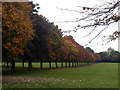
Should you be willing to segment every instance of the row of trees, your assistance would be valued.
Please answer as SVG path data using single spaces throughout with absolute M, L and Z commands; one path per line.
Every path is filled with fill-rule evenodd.
M 20 2 L 12 3 L 7 2 L 3 4 L 2 12 L 3 16 L 2 18 L 3 20 L 2 24 L 3 24 L 2 28 L 3 28 L 2 32 L 3 36 L 3 46 L 2 44 L 3 52 L 3 61 L 8 62 L 6 63 L 10 62 L 12 67 L 11 68 L 12 71 L 16 70 L 15 69 L 15 61 L 20 60 L 23 62 L 23 68 L 24 66 L 24 62 L 27 61 L 28 61 L 28 69 L 31 69 L 32 67 L 32 62 L 37 61 L 41 62 L 41 69 L 42 67 L 42 62 L 46 62 L 45 61 L 49 62 L 50 69 L 51 67 L 51 62 L 55 62 L 57 68 L 57 62 L 62 62 L 61 64 L 63 67 L 63 62 L 78 62 L 87 62 L 87 63 L 102 59 L 101 58 L 100 55 L 85 49 L 82 46 L 75 42 L 72 36 L 67 36 L 63 37 L 62 34 L 61 29 L 59 29 L 57 25 L 54 25 L 54 23 L 48 22 L 50 21 L 43 16 L 37 14 L 38 11 L 34 8 L 38 5 L 35 5 L 29 2 L 28 3 L 22 2 Z M 39 7 L 36 8 L 39 9 Z
M 87 63 L 92 62 L 93 62 L 97 60 L 100 60 L 101 58 L 99 54 L 95 54 L 95 53 L 90 51 L 86 49 L 82 46 L 77 43 L 78 42 L 75 42 L 72 36 L 66 36 L 62 39 L 64 39 L 64 44 L 63 49 L 64 47 L 63 51 L 67 53 L 63 55 L 65 56 L 63 56 L 65 60 L 66 58 L 70 60 L 75 60 L 79 62 L 79 61 L 82 62 L 89 62 Z
M 100 60 L 100 56 L 98 54 L 94 54 L 94 52 L 88 52 L 90 51 L 83 48 L 83 47 L 76 42 L 74 40 L 72 36 L 67 36 L 63 37 L 62 34 L 61 29 L 58 28 L 58 26 L 55 26 L 54 23 L 48 22 L 50 21 L 41 15 L 36 14 L 32 16 L 32 18 L 34 25 L 33 27 L 35 31 L 35 35 L 34 39 L 32 39 L 24 49 L 25 51 L 24 56 L 22 58 L 23 62 L 23 66 L 25 60 L 28 60 L 29 66 L 29 70 L 32 66 L 32 62 L 37 61 L 38 63 L 38 60 L 41 64 L 40 63 L 41 68 L 43 68 L 42 66 L 43 62 L 49 62 L 49 66 L 51 69 L 51 62 L 55 62 L 57 68 L 57 62 L 62 62 L 61 65 L 63 68 L 63 62 L 66 62 L 66 64 L 72 62 L 89 62 L 87 63 L 92 62 L 98 60 Z

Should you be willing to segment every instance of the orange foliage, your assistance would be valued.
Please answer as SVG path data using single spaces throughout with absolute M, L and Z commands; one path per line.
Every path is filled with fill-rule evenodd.
M 101 58 L 99 54 L 97 54 L 87 51 L 89 50 L 84 49 L 84 47 L 79 44 L 74 40 L 72 36 L 64 36 L 64 38 L 62 38 L 74 44 L 74 47 L 78 48 L 77 49 L 77 54 L 75 60 L 76 61 L 85 62 L 89 62 L 94 61 L 101 60 Z M 68 50 L 66 54 L 64 51 L 64 54 L 62 55 L 65 55 L 67 59 L 67 53 L 68 53 L 71 51 Z M 65 47 L 64 50 L 65 51 Z M 74 52 L 74 51 L 73 50 L 73 52 Z
M 20 54 L 23 54 L 24 52 L 23 48 L 24 48 L 28 41 L 32 39 L 33 30 L 32 21 L 30 19 L 30 15 L 29 15 L 31 12 L 32 6 L 30 4 L 23 2 L 18 2 L 20 3 L 16 2 L 15 3 L 13 2 L 5 2 L 4 4 L 3 2 L 2 13 L 2 22 L 3 28 L 2 32 L 3 36 L 3 47 L 7 52 L 4 53 L 9 53 L 9 58 L 10 56 L 12 60 L 13 59 Z

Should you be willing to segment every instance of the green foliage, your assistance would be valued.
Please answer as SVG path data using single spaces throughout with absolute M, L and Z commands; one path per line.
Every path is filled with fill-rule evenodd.
M 117 62 L 119 62 L 120 60 L 119 61 L 120 53 L 120 52 L 116 51 L 112 48 L 110 48 L 112 47 L 108 48 L 108 50 L 104 52 L 100 52 L 99 54 L 101 55 L 102 59 L 102 61 Z
M 87 50 L 90 52 L 94 53 L 94 49 L 93 51 L 90 47 L 86 47 L 86 51 Z
M 25 53 L 24 57 L 28 59 L 33 59 L 31 60 L 39 59 L 37 60 L 43 59 L 41 60 L 48 59 L 54 60 L 56 59 L 60 59 L 61 53 L 61 45 L 62 41 L 61 43 L 62 34 L 60 30 L 59 28 L 58 30 L 58 26 L 56 26 L 52 23 L 49 22 L 46 18 L 41 15 L 38 15 L 36 14 L 32 16 L 34 27 L 35 32 L 35 36 L 33 40 L 31 40 L 25 49 Z

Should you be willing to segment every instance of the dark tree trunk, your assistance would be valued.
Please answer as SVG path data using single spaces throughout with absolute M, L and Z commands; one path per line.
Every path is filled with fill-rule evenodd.
M 49 60 L 49 67 L 51 70 L 51 60 Z
M 24 60 L 22 60 L 22 66 L 24 69 Z
M 32 61 L 30 60 L 28 60 L 28 69 L 29 71 L 32 67 Z
M 11 65 L 11 71 L 13 71 L 14 73 L 15 69 L 15 60 L 12 60 L 11 63 L 12 67 Z
M 78 60 L 77 62 L 77 68 L 78 66 Z
M 61 63 L 61 67 L 63 67 L 63 60 Z
M 69 67 L 71 67 L 70 62 L 69 60 Z
M 55 61 L 56 69 L 58 66 L 57 65 L 57 61 Z
M 43 69 L 43 63 L 41 59 L 40 62 L 40 68 Z
M 67 60 L 65 63 L 65 67 L 67 67 Z
M 7 65 L 6 67 L 8 68 L 9 67 L 9 63 L 7 59 L 7 63 L 6 61 Z

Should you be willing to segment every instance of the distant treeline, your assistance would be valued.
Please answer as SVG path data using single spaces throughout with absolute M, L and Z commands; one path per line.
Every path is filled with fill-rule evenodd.
M 103 52 L 100 52 L 99 54 L 101 57 L 101 61 L 98 62 L 118 62 L 119 64 L 120 60 L 120 52 L 116 51 L 112 48 L 110 48 L 112 47 L 108 48 L 108 50 Z

